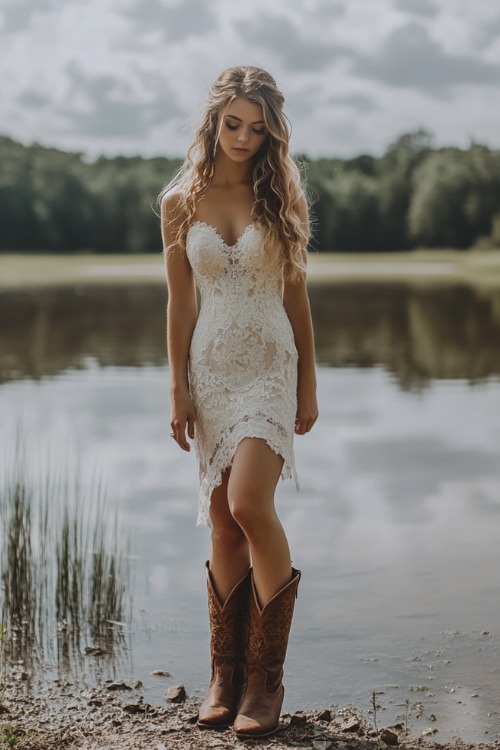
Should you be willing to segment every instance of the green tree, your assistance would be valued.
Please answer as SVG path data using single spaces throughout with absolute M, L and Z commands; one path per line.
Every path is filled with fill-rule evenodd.
M 491 234 L 494 215 L 498 212 L 498 197 L 500 189 L 500 154 L 481 146 L 475 146 L 467 151 L 456 149 L 445 149 L 430 153 L 414 172 L 412 197 L 409 212 L 409 228 L 412 239 L 423 246 L 469 248 L 479 237 Z

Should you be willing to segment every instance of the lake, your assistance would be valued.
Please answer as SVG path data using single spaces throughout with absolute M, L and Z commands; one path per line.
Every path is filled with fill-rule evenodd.
M 350 704 L 368 712 L 374 690 L 380 705 L 379 725 L 387 725 L 407 714 L 414 734 L 432 727 L 441 742 L 459 734 L 465 741 L 492 741 L 500 737 L 500 602 L 498 580 L 500 560 L 500 289 L 445 282 L 422 283 L 347 281 L 310 286 L 317 348 L 320 418 L 311 435 L 295 438 L 301 492 L 290 483 L 279 483 L 277 505 L 290 540 L 294 563 L 303 572 L 286 665 L 286 711 Z M 167 688 L 182 681 L 190 697 L 201 697 L 208 681 L 209 658 L 204 569 L 209 540 L 209 530 L 195 527 L 197 488 L 194 456 L 182 453 L 169 438 L 168 371 L 165 354 L 165 292 L 162 284 L 85 284 L 0 291 L 0 447 L 3 478 L 13 455 L 15 435 L 22 434 L 27 460 L 39 467 L 46 452 L 62 462 L 77 454 L 83 473 L 102 475 L 108 488 L 108 502 L 131 538 L 133 577 L 132 617 L 122 657 L 107 666 L 107 675 L 143 681 L 146 701 L 162 703 Z M 151 676 L 156 668 L 171 671 L 172 679 Z M 58 671 L 55 656 L 45 675 Z M 103 670 L 85 667 L 97 680 Z

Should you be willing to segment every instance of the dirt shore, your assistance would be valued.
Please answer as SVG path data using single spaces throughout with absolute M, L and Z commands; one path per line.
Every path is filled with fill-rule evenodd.
M 430 738 L 412 736 L 403 723 L 388 727 L 380 726 L 375 715 L 369 721 L 353 708 L 328 708 L 321 711 L 307 711 L 282 715 L 280 728 L 273 736 L 259 740 L 243 740 L 236 738 L 230 729 L 215 731 L 202 730 L 196 726 L 197 705 L 189 702 L 171 703 L 164 707 L 153 706 L 144 701 L 140 684 L 133 686 L 122 683 L 105 683 L 101 688 L 91 688 L 67 682 L 55 682 L 44 688 L 43 695 L 36 695 L 21 681 L 12 681 L 0 688 L 0 750 L 15 748 L 19 750 L 195 750 L 245 750 L 256 746 L 273 750 L 290 750 L 295 747 L 310 750 L 367 750 L 372 747 L 381 750 L 398 746 L 413 750 L 498 750 L 500 743 L 467 744 L 458 740 L 444 745 Z

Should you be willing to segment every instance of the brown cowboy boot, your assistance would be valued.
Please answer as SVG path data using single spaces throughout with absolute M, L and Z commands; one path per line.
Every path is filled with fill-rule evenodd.
M 250 627 L 247 658 L 247 680 L 244 693 L 233 728 L 238 737 L 262 737 L 273 733 L 278 728 L 281 709 L 284 696 L 284 688 L 282 683 L 283 669 L 296 596 L 301 573 L 292 567 L 292 580 L 283 588 L 260 610 L 252 575 L 251 580 L 250 609 Z
M 211 678 L 206 695 L 199 711 L 198 726 L 205 728 L 214 728 L 228 726 L 234 720 L 245 682 L 246 649 L 248 626 L 249 572 L 238 582 L 222 605 L 215 591 L 209 568 L 210 563 L 206 562 L 207 572 L 208 605 L 211 636 Z

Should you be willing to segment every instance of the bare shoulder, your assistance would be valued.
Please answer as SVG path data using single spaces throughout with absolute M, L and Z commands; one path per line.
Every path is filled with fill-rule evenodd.
M 161 203 L 161 214 L 162 220 L 172 224 L 177 224 L 181 223 L 184 217 L 183 200 L 183 196 L 180 190 L 172 189 L 167 192 L 162 196 Z
M 179 229 L 185 217 L 185 206 L 182 194 L 179 190 L 172 190 L 163 195 L 161 201 L 161 227 L 164 249 L 165 251 L 176 246 L 178 241 Z

